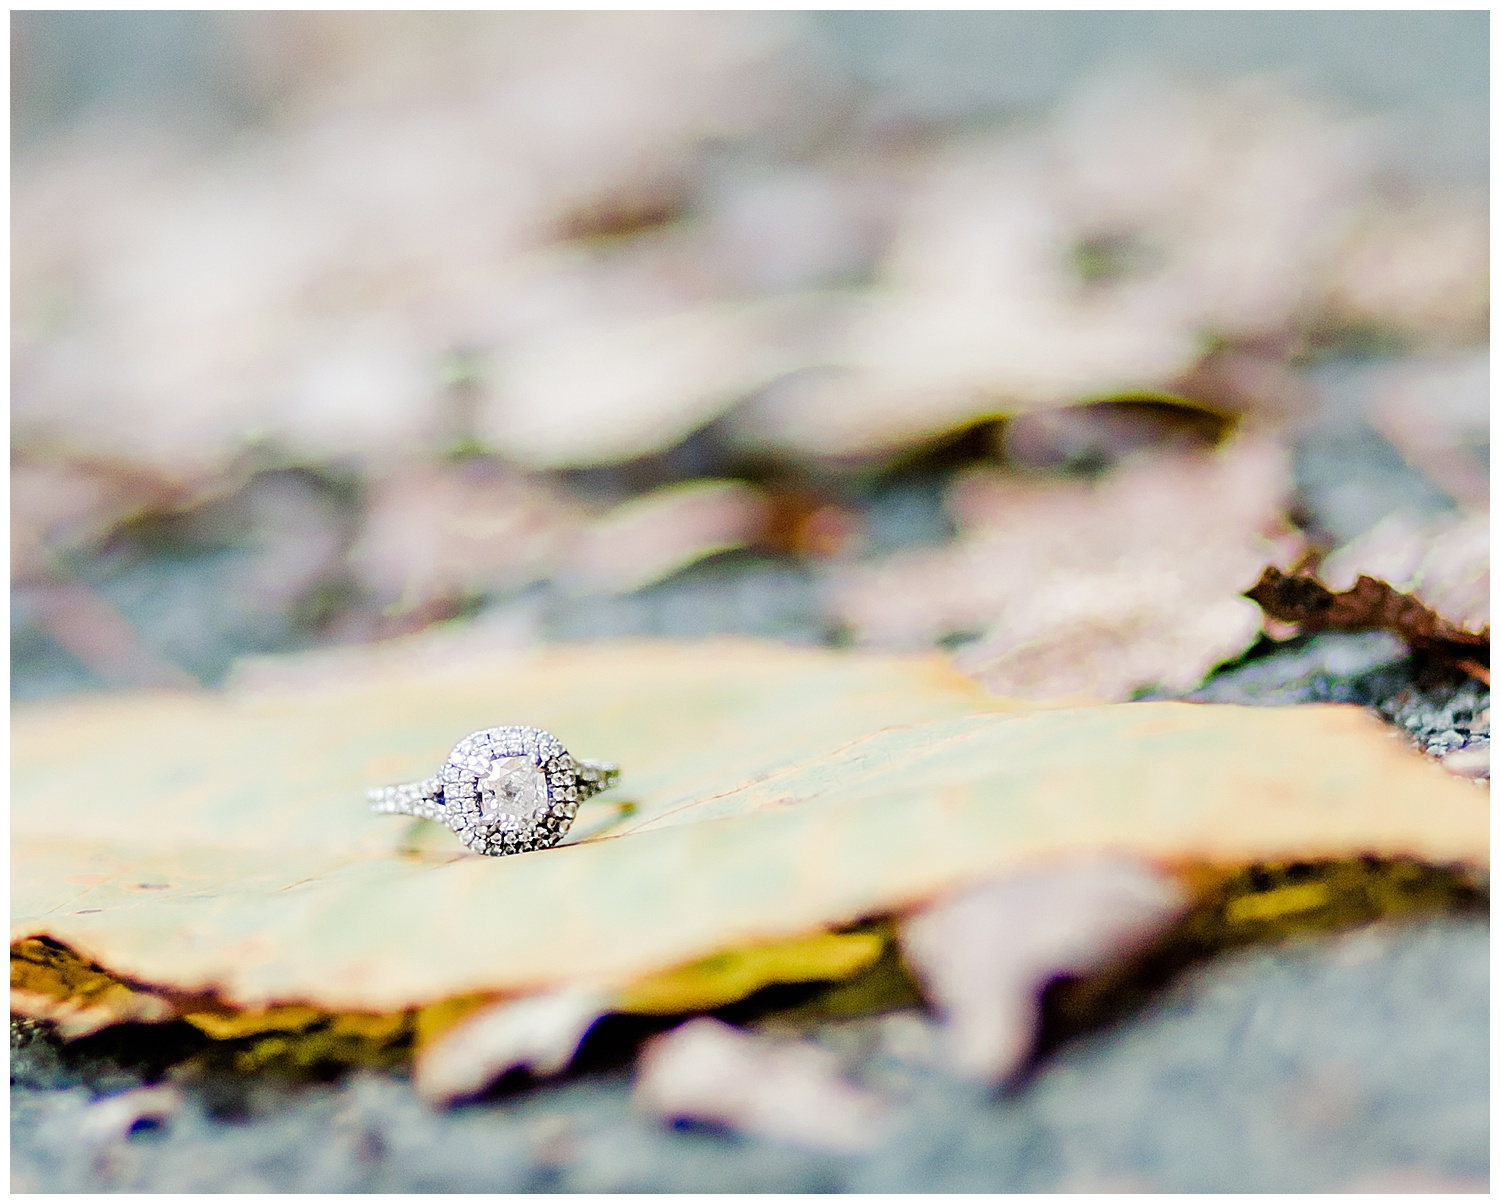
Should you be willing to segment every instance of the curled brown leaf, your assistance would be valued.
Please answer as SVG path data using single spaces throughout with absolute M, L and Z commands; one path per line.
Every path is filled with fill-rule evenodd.
M 1488 682 L 1489 629 L 1474 633 L 1449 622 L 1411 594 L 1401 593 L 1385 581 L 1361 574 L 1351 589 L 1336 593 L 1312 575 L 1284 573 L 1274 566 L 1267 566 L 1258 582 L 1244 595 L 1259 604 L 1268 617 L 1296 625 L 1301 632 L 1386 630 L 1404 639 L 1413 650 L 1436 654 Z

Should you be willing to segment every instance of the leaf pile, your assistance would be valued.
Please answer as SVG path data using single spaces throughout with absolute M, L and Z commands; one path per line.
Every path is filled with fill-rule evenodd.
M 946 498 L 960 535 L 947 547 L 909 549 L 847 569 L 834 581 L 832 604 L 860 642 L 874 646 L 915 648 L 949 636 L 972 636 L 955 651 L 955 663 L 996 693 L 1032 700 L 1079 698 L 1122 702 L 1143 688 L 1190 690 L 1211 668 L 1244 652 L 1260 634 L 1259 616 L 1241 595 L 1267 563 L 1290 563 L 1302 544 L 1283 516 L 1291 479 L 1285 450 L 1273 439 L 1246 431 L 1213 451 L 1180 450 L 1138 456 L 1100 480 L 1069 479 L 995 470 L 971 472 L 955 480 Z

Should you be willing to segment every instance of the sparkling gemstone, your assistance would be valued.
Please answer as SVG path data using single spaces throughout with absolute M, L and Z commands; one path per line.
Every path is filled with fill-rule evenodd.
M 481 813 L 484 818 L 504 828 L 510 828 L 538 817 L 549 806 L 545 779 L 536 765 L 527 756 L 512 756 L 497 759 L 490 763 L 487 775 L 479 779 Z

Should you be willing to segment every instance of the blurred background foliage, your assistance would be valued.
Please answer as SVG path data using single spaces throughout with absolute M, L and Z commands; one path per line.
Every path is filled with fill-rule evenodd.
M 972 624 L 864 623 L 869 593 L 901 594 L 878 570 L 905 549 L 953 545 L 975 470 L 1017 479 L 1090 479 L 1139 454 L 1208 447 L 1245 425 L 1290 446 L 1294 476 L 1284 507 L 1310 538 L 1336 548 L 1398 512 L 1428 519 L 1487 507 L 1488 16 L 1484 12 L 583 14 L 34 12 L 13 14 L 13 697 L 145 684 L 217 684 L 243 654 L 367 642 L 447 623 L 482 624 L 497 642 L 742 632 L 806 642 L 960 646 L 980 633 Z

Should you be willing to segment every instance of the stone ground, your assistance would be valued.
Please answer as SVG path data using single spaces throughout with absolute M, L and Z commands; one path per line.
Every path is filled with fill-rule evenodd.
M 184 1081 L 181 1111 L 111 1140 L 95 1102 L 159 1078 L 186 1051 L 163 1048 L 173 1038 L 128 1028 L 64 1049 L 38 1027 L 12 1024 L 11 1169 L 17 1191 L 984 1191 L 1107 1190 L 1172 1191 L 1487 1190 L 1489 1167 L 1488 919 L 1474 912 L 1386 922 L 1227 953 L 1181 973 L 1131 1015 L 1053 1048 L 1024 1083 L 1004 1093 L 983 1092 L 945 1077 L 930 1058 L 931 1026 L 915 1009 L 814 1027 L 811 1035 L 837 1052 L 851 1076 L 882 1092 L 896 1110 L 897 1127 L 877 1149 L 855 1157 L 812 1152 L 704 1128 L 668 1128 L 632 1110 L 623 1054 L 548 1084 L 507 1083 L 486 1099 L 444 1112 L 421 1105 L 401 1075 L 362 1072 L 316 1086 L 204 1076 Z M 1336 699 L 1371 706 L 1434 752 L 1488 741 L 1487 689 L 1418 686 L 1403 648 L 1384 636 L 1326 636 L 1256 649 L 1191 695 L 1203 701 L 1275 705 Z M 541 590 L 513 600 L 551 638 L 586 639 L 636 633 L 691 636 L 731 630 L 816 644 L 835 637 L 820 609 L 814 574 L 787 563 L 731 555 L 625 599 L 589 601 Z M 124 554 L 86 570 L 162 655 L 213 683 L 237 653 L 296 647 L 301 637 L 235 609 L 231 550 L 193 558 Z M 1305 508 L 1346 539 L 1399 505 L 1430 513 L 1450 507 L 1373 432 L 1347 422 L 1306 432 L 1298 447 L 1299 492 Z M 86 672 L 40 635 L 19 607 L 12 620 L 13 695 L 21 699 L 95 687 Z M 912 480 L 875 492 L 867 506 L 878 540 L 888 545 L 936 540 L 944 534 L 934 481 Z

